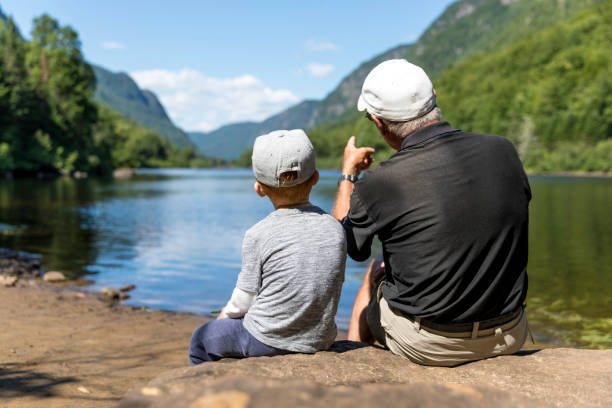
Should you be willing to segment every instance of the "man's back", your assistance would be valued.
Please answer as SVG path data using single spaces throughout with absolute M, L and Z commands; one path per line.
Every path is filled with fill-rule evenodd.
M 515 150 L 510 142 L 498 136 L 480 135 L 457 131 L 444 121 L 416 131 L 406 139 L 398 153 L 375 169 L 365 174 L 362 180 L 356 183 L 351 203 L 350 222 L 357 226 L 354 239 L 349 236 L 349 254 L 358 258 L 369 248 L 368 238 L 359 235 L 366 231 L 366 235 L 378 234 L 384 246 L 387 275 L 383 293 L 389 304 L 411 315 L 445 323 L 472 322 L 498 316 L 517 309 L 524 300 L 527 288 L 527 249 L 529 185 Z

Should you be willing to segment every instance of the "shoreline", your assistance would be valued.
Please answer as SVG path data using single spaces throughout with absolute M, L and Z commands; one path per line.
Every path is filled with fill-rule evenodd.
M 0 331 L 0 355 L 4 356 L 0 362 L 0 405 L 23 408 L 76 406 L 85 408 L 116 406 L 128 391 L 144 384 L 167 370 L 188 367 L 187 353 L 192 331 L 214 317 L 186 312 L 152 309 L 103 300 L 100 292 L 92 291 L 72 281 L 56 284 L 46 283 L 39 279 L 20 279 L 13 287 L 0 286 L 0 321 L 4 322 L 4 330 Z M 339 331 L 338 339 L 346 338 L 346 332 Z
M 5 322 L 4 329 L 0 333 L 0 355 L 5 356 L 0 362 L 0 381 L 4 384 L 0 392 L 0 407 L 6 400 L 11 407 L 25 408 L 77 406 L 86 408 L 115 406 L 129 391 L 145 384 L 161 374 L 170 370 L 188 367 L 187 352 L 192 332 L 202 324 L 214 318 L 208 316 L 185 312 L 152 309 L 103 300 L 100 292 L 91 291 L 70 281 L 59 284 L 45 283 L 38 279 L 21 279 L 12 287 L 0 286 L 0 321 Z M 547 345 L 526 343 L 524 349 L 551 348 Z M 337 340 L 346 339 L 346 332 L 338 330 Z
M 70 284 L 59 286 L 21 279 L 14 287 L 0 286 L 0 321 L 4 322 L 4 329 L 0 333 L 0 355 L 5 356 L 0 363 L 0 406 L 23 407 L 52 407 L 77 406 L 86 408 L 115 406 L 127 391 L 150 380 L 164 371 L 188 366 L 187 355 L 191 333 L 200 325 L 212 319 L 200 315 L 135 307 L 101 300 L 99 294 Z
M 90 178 L 95 179 L 107 179 L 126 180 L 138 175 L 138 169 L 127 168 L 115 169 L 113 174 L 102 176 L 94 175 L 90 176 L 82 173 L 78 173 L 74 175 L 69 175 L 58 173 L 46 173 L 26 175 L 15 175 L 9 172 L 5 173 L 3 178 L 7 180 L 33 179 L 48 180 L 62 178 L 69 178 L 77 180 Z M 608 179 L 612 178 L 612 172 L 594 171 L 560 171 L 546 172 L 526 171 L 526 175 L 531 176 L 562 177 L 591 178 L 603 178 Z M 185 168 L 171 168 L 167 167 L 151 168 L 141 168 L 145 170 L 163 170 L 170 169 L 179 170 L 183 169 L 192 170 L 229 170 L 242 169 L 251 170 L 247 167 L 231 166 L 215 166 L 213 167 Z M 340 171 L 336 168 L 330 169 L 322 168 L 318 170 L 331 171 Z

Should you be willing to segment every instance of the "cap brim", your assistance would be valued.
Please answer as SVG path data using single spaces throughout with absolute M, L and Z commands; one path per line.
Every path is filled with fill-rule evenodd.
M 367 108 L 367 104 L 363 98 L 363 97 L 361 94 L 358 99 L 357 107 L 358 111 L 365 111 Z

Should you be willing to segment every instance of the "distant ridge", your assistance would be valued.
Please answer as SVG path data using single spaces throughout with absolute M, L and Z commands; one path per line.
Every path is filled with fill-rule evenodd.
M 176 146 L 181 147 L 195 147 L 185 132 L 173 124 L 159 100 L 153 92 L 140 89 L 133 79 L 125 73 L 114 73 L 100 66 L 92 65 L 97 80 L 94 98 L 97 102 L 102 103 L 142 126 L 146 127 L 156 132 Z
M 199 151 L 206 156 L 230 160 L 235 159 L 245 150 L 251 147 L 256 137 L 277 129 L 284 129 L 303 128 L 307 127 L 310 118 L 318 101 L 310 100 L 306 100 L 284 111 L 261 122 L 244 122 L 227 125 L 209 133 L 197 132 L 190 132 L 189 136 L 196 145 Z

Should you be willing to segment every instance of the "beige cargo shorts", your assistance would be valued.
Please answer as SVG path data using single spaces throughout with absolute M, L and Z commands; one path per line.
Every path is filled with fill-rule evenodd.
M 382 295 L 382 282 L 376 290 L 366 310 L 366 317 L 370 330 L 377 341 L 389 348 L 392 352 L 418 364 L 434 366 L 452 366 L 500 355 L 513 354 L 520 350 L 527 337 L 528 331 L 527 318 L 523 309 L 516 318 L 497 327 L 484 330 L 475 330 L 463 333 L 446 333 L 421 326 L 417 319 L 413 320 L 407 317 L 400 311 L 390 307 Z

